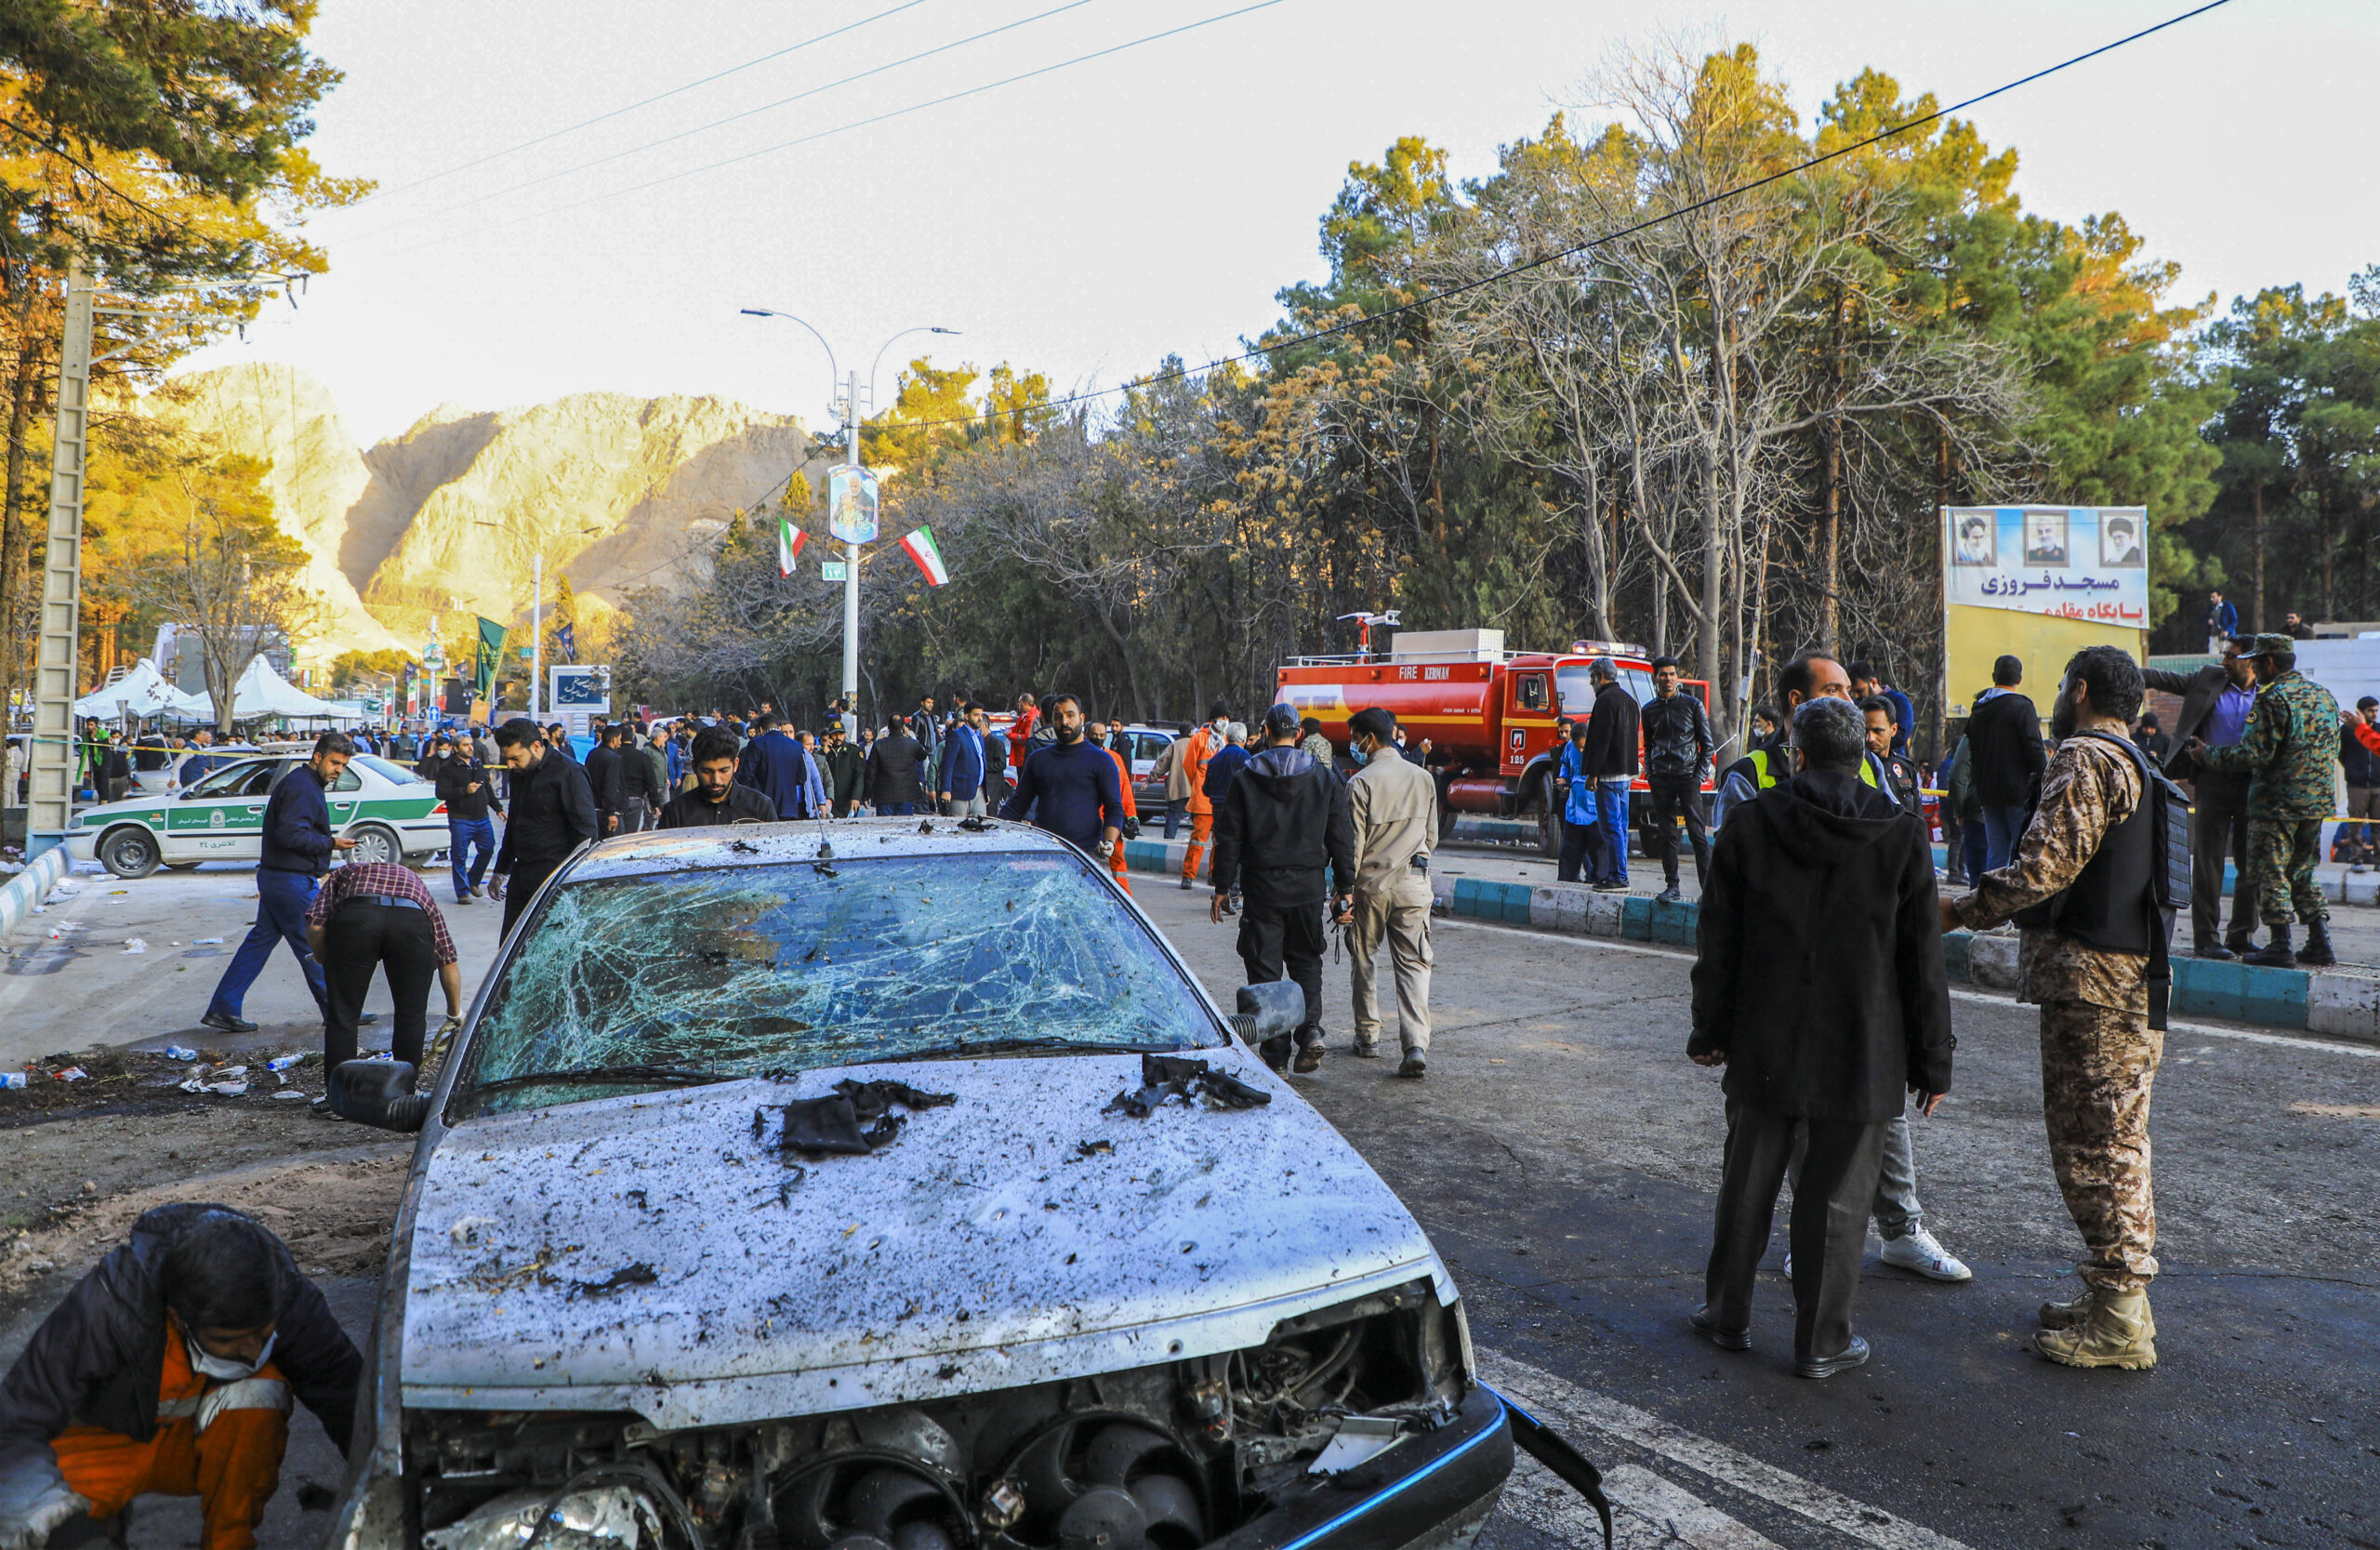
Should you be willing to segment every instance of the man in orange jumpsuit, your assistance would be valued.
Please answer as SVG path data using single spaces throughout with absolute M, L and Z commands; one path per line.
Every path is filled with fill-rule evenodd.
M 39 1550 L 76 1518 L 113 1520 L 141 1493 L 201 1498 L 203 1550 L 251 1550 L 285 1451 L 293 1397 L 305 1401 L 343 1452 L 348 1444 L 362 1364 L 356 1349 L 277 1238 L 251 1218 L 220 1206 L 176 1203 L 143 1213 L 127 1239 L 87 1274 L 42 1324 L 0 1385 L 0 1550 Z
M 1185 851 L 1180 887 L 1191 890 L 1210 845 L 1214 821 L 1213 805 L 1203 790 L 1208 765 L 1212 756 L 1225 746 L 1229 716 L 1226 705 L 1220 700 L 1211 707 L 1208 722 L 1183 740 L 1180 762 L 1188 780 L 1187 811 L 1191 817 L 1192 834 Z

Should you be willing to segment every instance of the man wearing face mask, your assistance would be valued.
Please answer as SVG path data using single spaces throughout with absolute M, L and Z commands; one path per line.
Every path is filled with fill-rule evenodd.
M 362 1362 L 316 1287 L 299 1272 L 281 1241 L 256 1221 L 222 1206 L 180 1203 L 151 1209 L 135 1223 L 130 1237 L 85 1277 L 41 1324 L 0 1385 L 0 1550 L 37 1550 L 77 1517 L 115 1520 L 137 1495 L 198 1496 L 204 1521 L 199 1550 L 250 1550 L 285 1453 L 293 1398 L 305 1401 L 342 1453 L 348 1448 Z

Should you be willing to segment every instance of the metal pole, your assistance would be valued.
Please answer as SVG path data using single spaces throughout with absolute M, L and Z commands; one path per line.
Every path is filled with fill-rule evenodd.
M 77 683 L 80 556 L 95 288 L 80 254 L 70 258 L 57 394 L 52 477 L 42 604 L 39 617 L 26 855 L 32 857 L 62 841 L 73 821 L 74 733 L 73 709 Z
M 847 541 L 844 591 L 844 643 L 842 670 L 842 691 L 847 708 L 845 720 L 847 735 L 856 741 L 859 723 L 857 714 L 860 545 Z M 844 417 L 847 436 L 846 467 L 856 470 L 860 466 L 861 413 L 857 398 L 857 375 L 854 370 L 849 377 Z
M 542 695 L 542 549 L 540 545 L 533 559 L 533 675 L 529 699 L 531 720 L 543 725 Z

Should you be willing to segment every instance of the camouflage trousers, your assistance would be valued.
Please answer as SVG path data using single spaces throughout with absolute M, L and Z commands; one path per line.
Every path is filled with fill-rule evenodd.
M 2073 1000 L 2054 1000 L 2041 1005 L 2040 1033 L 2046 1129 L 2056 1178 L 2086 1249 L 2079 1268 L 2086 1283 L 2110 1291 L 2144 1290 L 2159 1269 L 2153 1253 L 2156 1235 L 2148 1124 L 2151 1087 L 2162 1055 L 2163 1033 L 2148 1028 L 2145 1015 Z
M 2328 905 L 2314 878 L 2314 868 L 2320 857 L 2322 819 L 2267 819 L 2251 816 L 2246 824 L 2250 888 L 2263 923 L 2268 927 L 2327 921 Z

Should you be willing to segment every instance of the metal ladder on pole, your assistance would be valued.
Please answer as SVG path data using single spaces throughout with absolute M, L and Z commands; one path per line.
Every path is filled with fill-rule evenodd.
M 94 312 L 94 285 L 79 254 L 70 262 L 60 365 L 43 595 L 38 619 L 33 730 L 26 854 L 30 858 L 62 841 L 72 824 L 75 770 L 75 743 L 73 707 L 76 698 L 81 546 Z

